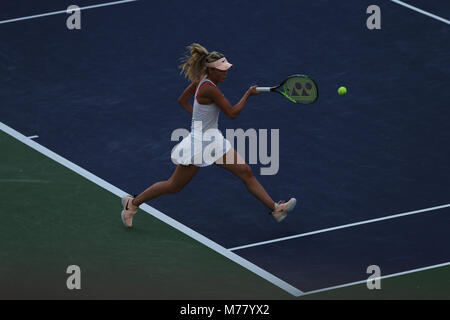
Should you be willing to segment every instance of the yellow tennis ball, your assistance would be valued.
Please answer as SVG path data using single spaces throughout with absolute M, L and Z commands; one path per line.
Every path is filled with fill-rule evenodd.
M 348 92 L 347 91 L 346 87 L 343 87 L 343 86 L 338 89 L 338 94 L 340 95 L 344 95 Z

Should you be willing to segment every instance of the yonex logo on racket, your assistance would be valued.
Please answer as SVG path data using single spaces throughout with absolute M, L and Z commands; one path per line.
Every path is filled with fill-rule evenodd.
M 302 104 L 311 104 L 315 102 L 318 98 L 318 87 L 315 81 L 310 77 L 306 75 L 296 74 L 288 77 L 282 82 L 278 86 L 270 87 L 260 87 L 256 88 L 257 91 L 264 92 L 274 92 L 282 95 L 288 99 L 292 102 Z

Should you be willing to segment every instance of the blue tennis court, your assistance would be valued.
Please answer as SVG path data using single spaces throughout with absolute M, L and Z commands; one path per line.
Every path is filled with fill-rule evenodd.
M 180 1 L 164 2 L 140 0 L 81 11 L 81 30 L 67 30 L 65 13 L 0 24 L 0 102 L 0 121 L 45 147 L 130 194 L 139 193 L 155 182 L 169 178 L 175 167 L 169 158 L 175 143 L 170 138 L 174 129 L 190 127 L 191 116 L 177 104 L 177 98 L 188 84 L 179 74 L 178 65 L 187 45 L 197 42 L 209 49 L 223 52 L 234 65 L 221 89 L 233 105 L 251 85 L 271 86 L 292 73 L 308 74 L 316 80 L 321 95 L 313 105 L 296 105 L 277 95 L 268 94 L 252 97 L 235 121 L 220 115 L 220 129 L 279 129 L 280 166 L 277 175 L 259 175 L 261 165 L 251 165 L 256 177 L 276 201 L 296 197 L 299 204 L 280 225 L 271 219 L 265 207 L 254 198 L 237 178 L 217 166 L 202 168 L 181 193 L 157 198 L 147 204 L 264 270 L 303 293 L 359 282 L 368 278 L 367 266 L 378 265 L 383 276 L 450 264 L 450 197 L 450 89 L 450 2 L 407 0 L 410 5 L 442 18 L 444 22 L 391 1 L 296 1 L 280 0 L 276 5 L 246 0 L 221 2 L 197 1 L 190 3 Z M 64 0 L 53 0 L 31 5 L 31 1 L 11 1 L 0 5 L 0 21 L 66 9 L 72 2 Z M 366 7 L 375 3 L 381 8 L 381 30 L 368 30 Z M 336 93 L 339 86 L 346 86 L 349 92 L 343 97 Z M 110 214 L 121 225 L 119 199 L 117 211 Z M 76 3 L 81 7 L 102 3 L 89 0 Z M 148 217 L 145 213 L 135 217 L 135 226 Z

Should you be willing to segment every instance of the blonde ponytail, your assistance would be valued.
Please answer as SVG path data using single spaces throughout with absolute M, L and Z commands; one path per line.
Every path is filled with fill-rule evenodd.
M 197 43 L 193 43 L 187 47 L 189 54 L 181 59 L 182 63 L 179 67 L 181 69 L 181 73 L 193 83 L 200 81 L 203 75 L 207 73 L 206 62 L 210 63 L 215 61 L 225 56 L 218 52 L 214 51 L 209 53 L 207 49 Z

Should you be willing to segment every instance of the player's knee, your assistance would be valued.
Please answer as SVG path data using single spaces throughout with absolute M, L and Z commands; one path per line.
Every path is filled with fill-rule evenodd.
M 169 182 L 169 193 L 179 193 L 183 188 L 184 187 L 180 185 L 172 182 Z

